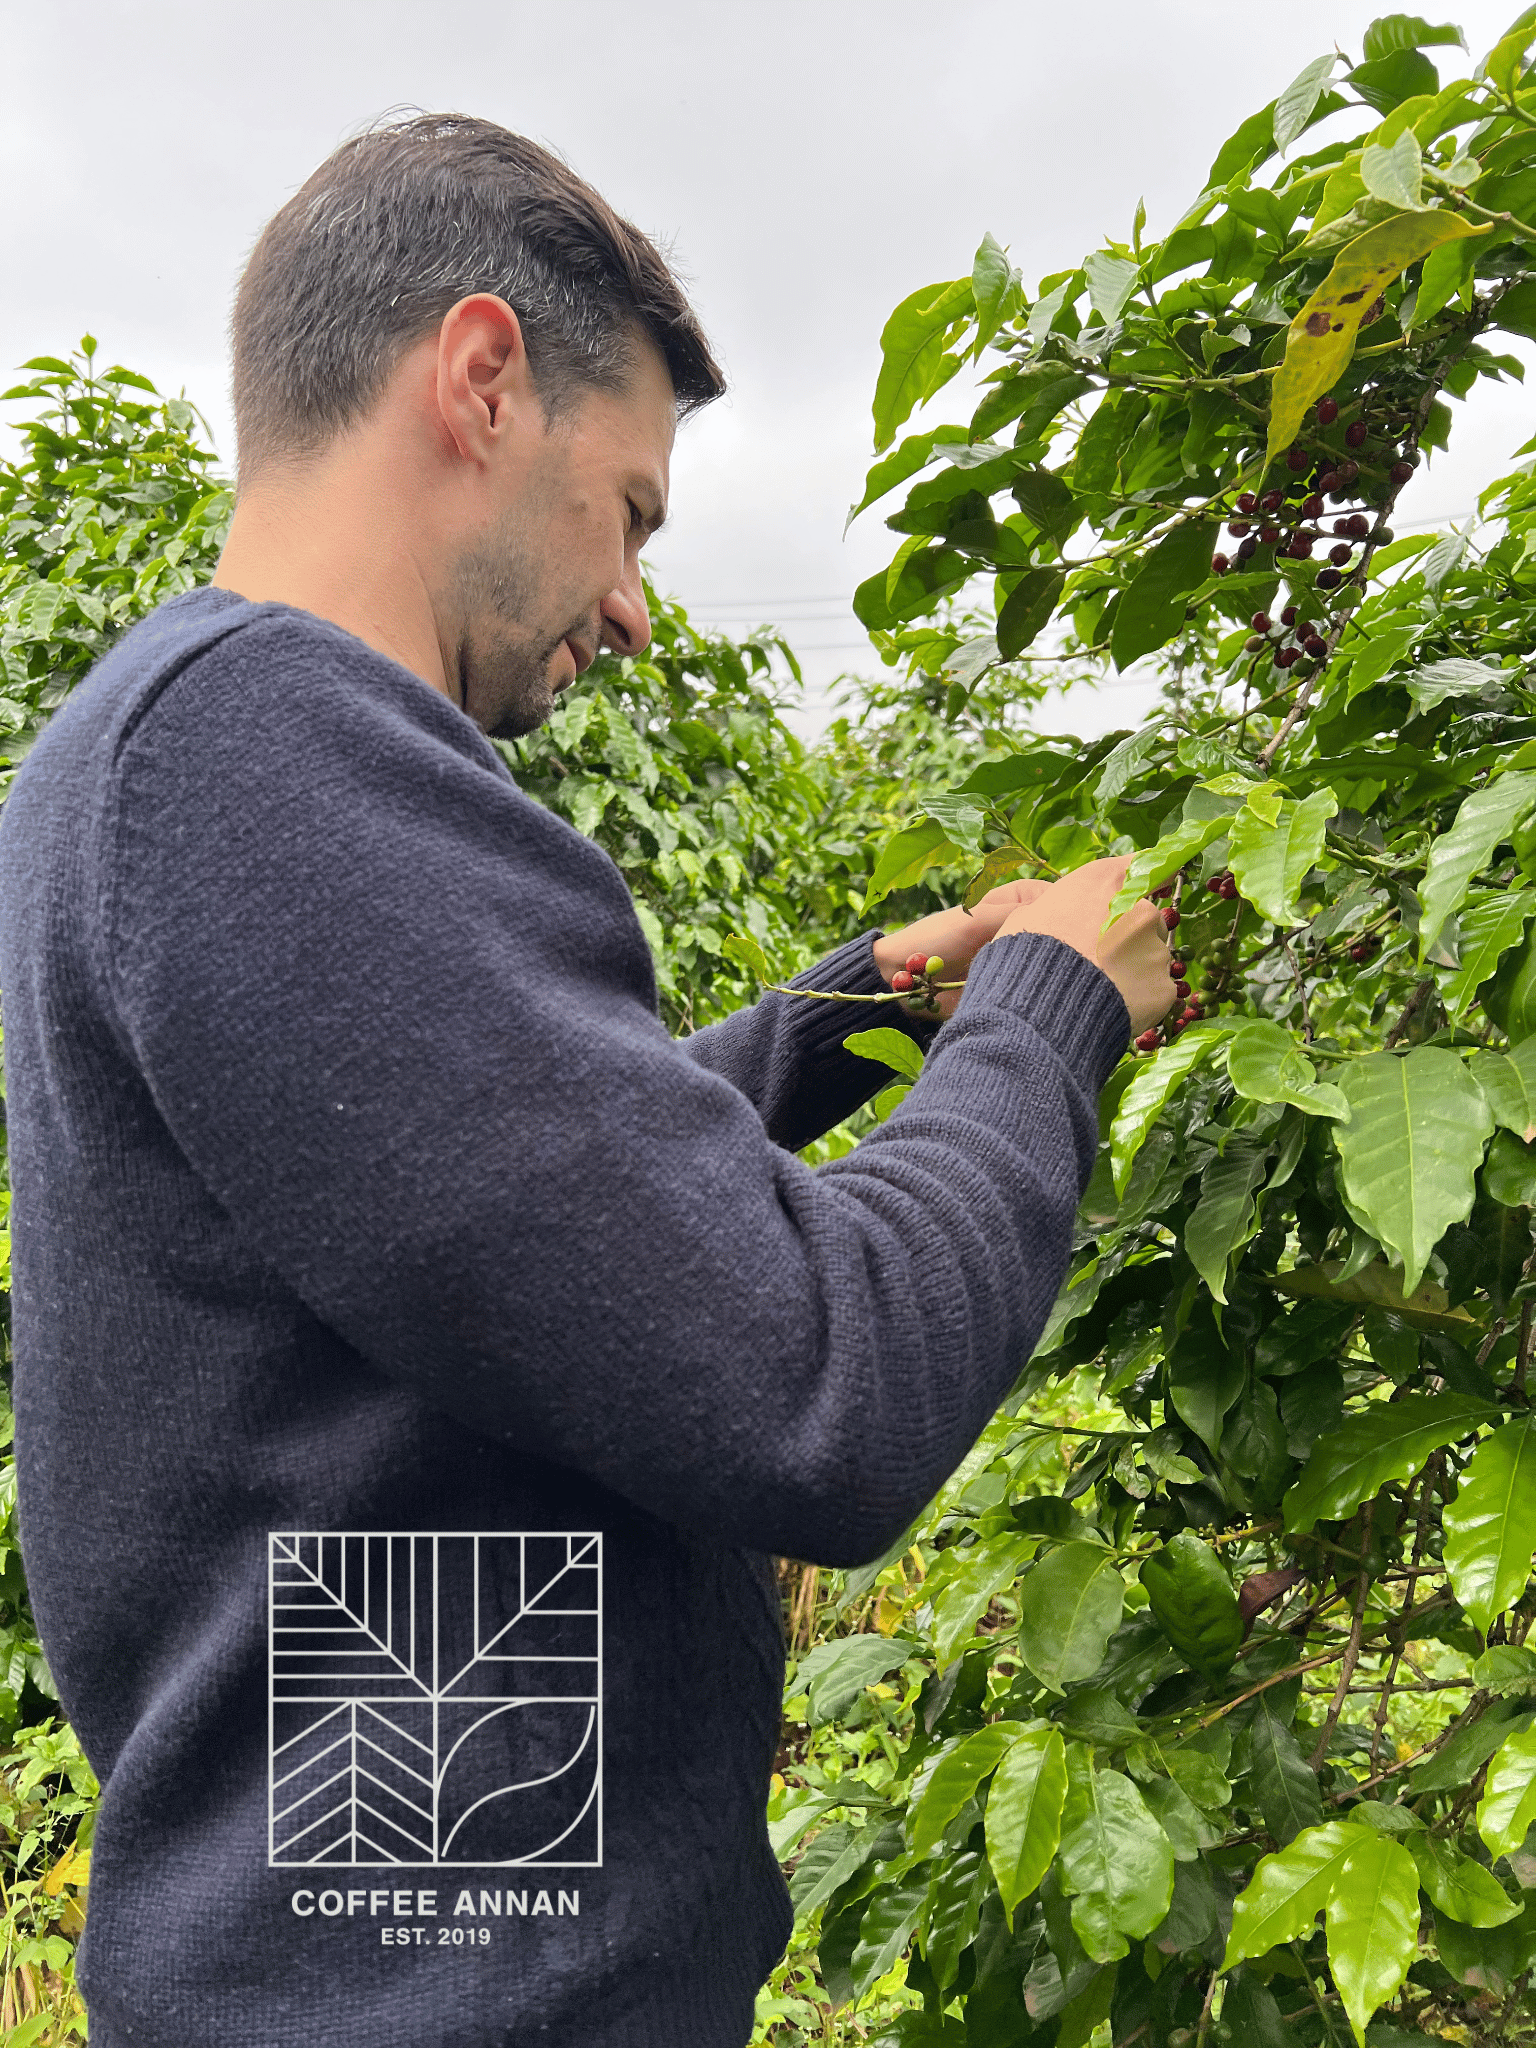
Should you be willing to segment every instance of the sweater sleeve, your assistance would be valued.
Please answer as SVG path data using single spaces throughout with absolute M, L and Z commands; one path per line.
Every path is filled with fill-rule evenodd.
M 1022 935 L 987 947 L 915 1087 L 888 1122 L 848 1156 L 815 1172 L 773 1142 L 751 1100 L 675 1043 L 657 1019 L 648 951 L 617 869 L 593 846 L 520 793 L 460 713 L 389 663 L 368 671 L 280 619 L 251 627 L 175 677 L 122 740 L 100 832 L 101 974 L 116 1029 L 174 1143 L 243 1236 L 295 1296 L 378 1372 L 480 1431 L 595 1479 L 659 1516 L 753 1548 L 844 1565 L 879 1554 L 956 1467 L 1030 1352 L 1066 1271 L 1074 1211 L 1097 1147 L 1096 1094 L 1128 1039 L 1122 998 L 1094 965 L 1054 940 Z
M 908 1014 L 893 998 L 888 1004 L 839 1004 L 769 992 L 756 1003 L 680 1041 L 690 1059 L 727 1079 L 754 1103 L 771 1139 L 788 1150 L 799 1150 L 848 1116 L 891 1080 L 889 1068 L 844 1049 L 847 1036 L 878 1027 L 896 1028 L 924 1047 L 933 1039 L 933 1026 Z M 850 941 L 810 970 L 794 977 L 788 986 L 861 995 L 889 994 L 873 956 L 874 932 Z

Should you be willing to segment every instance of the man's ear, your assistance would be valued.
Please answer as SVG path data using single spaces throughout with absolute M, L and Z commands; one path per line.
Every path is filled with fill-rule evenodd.
M 438 336 L 437 401 L 444 430 L 463 458 L 480 466 L 490 463 L 498 446 L 503 447 L 537 403 L 520 325 L 514 310 L 500 297 L 484 292 L 459 301 L 444 316 Z

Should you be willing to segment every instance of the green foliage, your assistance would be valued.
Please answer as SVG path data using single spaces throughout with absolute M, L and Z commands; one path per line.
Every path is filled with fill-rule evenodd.
M 214 457 L 197 439 L 200 417 L 184 399 L 163 400 L 146 378 L 120 366 L 96 369 L 94 339 L 87 335 L 73 360 L 41 356 L 22 366 L 35 374 L 2 397 L 31 401 L 33 413 L 17 427 L 22 444 L 18 460 L 0 463 L 0 744 L 14 767 L 52 711 L 114 638 L 164 600 L 207 580 L 221 550 L 233 502 L 232 493 L 212 471 Z M 0 798 L 9 780 L 9 768 L 0 768 Z
M 884 448 L 968 353 L 990 366 L 970 424 L 921 425 L 871 470 L 864 506 L 895 498 L 896 557 L 855 598 L 879 652 L 957 714 L 980 683 L 1119 667 L 1162 675 L 1163 704 L 1141 729 L 1083 745 L 1013 733 L 1002 758 L 965 762 L 880 851 L 871 896 L 938 861 L 967 861 L 975 881 L 1131 856 L 1117 911 L 1163 887 L 1191 995 L 1111 1080 L 1067 1284 L 1033 1358 L 978 1447 L 886 1561 L 832 1584 L 820 1626 L 889 1636 L 911 1720 L 822 1795 L 879 1780 L 879 1808 L 843 1808 L 844 1856 L 863 1834 L 901 1846 L 801 1925 L 826 1958 L 860 1914 L 887 1933 L 922 1883 L 975 1885 L 977 1828 L 991 1877 L 959 1921 L 915 1919 L 903 1988 L 924 2011 L 878 2018 L 893 2042 L 1133 2043 L 1530 2040 L 1536 1955 L 1536 1619 L 1529 1385 L 1536 1303 L 1536 950 L 1528 940 L 1536 866 L 1536 442 L 1487 487 L 1466 530 L 1393 538 L 1418 473 L 1482 378 L 1520 376 L 1496 335 L 1536 336 L 1536 8 L 1473 70 L 1441 82 L 1460 31 L 1404 13 L 1373 22 L 1358 57 L 1323 56 L 1222 145 L 1204 192 L 1158 241 L 1144 222 L 980 326 L 972 278 L 909 300 L 876 408 Z M 868 1690 L 821 1734 L 851 1738 L 871 1709 Z

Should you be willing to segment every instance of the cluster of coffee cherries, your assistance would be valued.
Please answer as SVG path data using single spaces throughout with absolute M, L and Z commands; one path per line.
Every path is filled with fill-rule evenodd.
M 939 1005 L 936 978 L 943 970 L 945 965 L 943 957 L 916 952 L 908 957 L 903 967 L 891 976 L 891 990 L 905 998 L 905 1006 L 911 1013 L 937 1012 Z
M 1234 941 L 1229 937 L 1213 937 L 1200 956 L 1199 967 L 1208 984 L 1216 984 L 1216 993 L 1209 987 L 1204 995 L 1194 991 L 1187 977 L 1190 963 L 1176 953 L 1169 958 L 1174 1000 L 1183 1006 L 1169 1020 L 1138 1035 L 1134 1041 L 1138 1051 L 1151 1052 L 1177 1039 L 1191 1024 L 1199 1021 L 1220 1002 L 1219 988 L 1230 972 Z M 1178 928 L 1182 918 L 1177 903 L 1164 900 L 1175 893 L 1175 883 L 1171 881 L 1150 893 L 1151 901 L 1163 903 L 1162 921 L 1170 933 Z M 1236 880 L 1228 870 L 1210 878 L 1204 887 L 1220 900 L 1234 901 L 1238 893 Z
M 1342 435 L 1348 452 L 1341 456 L 1329 450 L 1315 457 L 1297 443 L 1284 456 L 1288 480 L 1260 494 L 1246 490 L 1236 500 L 1237 517 L 1229 523 L 1228 532 L 1239 543 L 1233 554 L 1217 553 L 1212 558 L 1212 572 L 1219 576 L 1250 563 L 1261 547 L 1273 549 L 1275 563 L 1312 559 L 1319 543 L 1329 542 L 1321 526 L 1328 504 L 1345 505 L 1353 500 L 1360 509 L 1334 519 L 1327 563 L 1317 572 L 1316 585 L 1323 592 L 1339 587 L 1354 559 L 1354 548 L 1372 532 L 1375 517 L 1369 496 L 1379 481 L 1379 467 L 1384 465 L 1393 487 L 1404 485 L 1413 475 L 1418 457 L 1405 451 L 1379 466 L 1366 446 L 1371 430 L 1366 418 L 1351 421 Z M 1333 397 L 1323 397 L 1315 409 L 1317 424 L 1325 428 L 1336 424 L 1340 408 Z M 1363 451 L 1372 471 L 1362 487 L 1362 466 L 1353 451 Z M 1375 544 L 1385 545 L 1393 535 L 1384 527 L 1374 533 Z M 1287 668 L 1300 656 L 1295 653 L 1283 662 L 1277 649 L 1276 664 Z

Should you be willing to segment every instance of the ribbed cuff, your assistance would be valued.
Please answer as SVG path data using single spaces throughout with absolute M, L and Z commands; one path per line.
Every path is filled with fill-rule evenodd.
M 984 1006 L 999 1008 L 1029 1023 L 1094 1094 L 1098 1093 L 1128 1047 L 1131 1021 L 1121 993 L 1097 965 L 1058 939 L 1035 933 L 1018 933 L 986 943 L 972 964 L 956 1014 L 964 1018 Z

